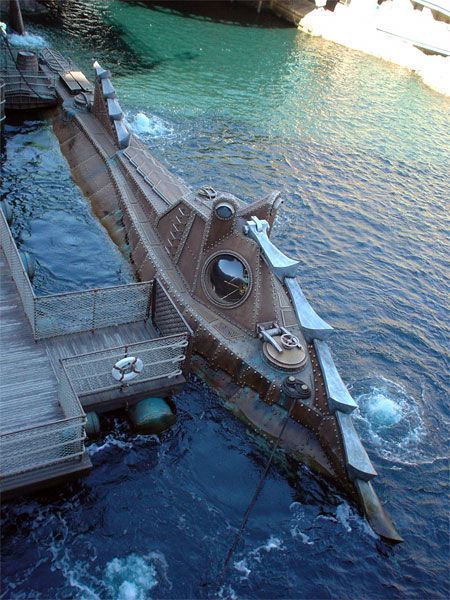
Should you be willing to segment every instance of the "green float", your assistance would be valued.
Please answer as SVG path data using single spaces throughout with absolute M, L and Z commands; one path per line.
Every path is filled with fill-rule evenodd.
M 100 421 L 98 416 L 96 412 L 91 411 L 86 414 L 86 419 L 85 430 L 87 437 L 92 438 L 98 436 L 100 432 Z
M 129 412 L 131 420 L 136 430 L 142 433 L 151 434 L 159 434 L 171 427 L 176 422 L 176 415 L 167 401 L 162 398 L 155 397 L 151 397 L 140 401 L 135 406 L 131 408 Z

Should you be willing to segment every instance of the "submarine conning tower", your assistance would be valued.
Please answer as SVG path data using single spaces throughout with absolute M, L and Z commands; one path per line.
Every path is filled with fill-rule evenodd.
M 145 144 L 129 131 L 108 71 L 94 62 L 96 76 L 94 94 L 74 95 L 60 87 L 65 110 L 54 127 L 77 181 L 105 220 L 113 213 L 119 213 L 124 234 L 136 272 L 145 280 L 159 277 L 194 332 L 194 350 L 199 358 L 198 371 L 209 381 L 218 382 L 229 408 L 269 437 L 278 435 L 280 422 L 288 407 L 281 386 L 288 373 L 299 392 L 286 433 L 284 447 L 294 455 L 309 456 L 350 495 L 358 498 L 374 530 L 385 539 L 395 542 L 401 539 L 382 507 L 371 484 L 376 472 L 353 425 L 352 413 L 357 407 L 335 366 L 327 340 L 334 330 L 312 309 L 299 284 L 300 263 L 287 256 L 271 242 L 270 233 L 281 203 L 280 195 L 276 191 L 250 204 L 229 193 L 216 190 L 208 183 L 194 192 L 154 158 Z

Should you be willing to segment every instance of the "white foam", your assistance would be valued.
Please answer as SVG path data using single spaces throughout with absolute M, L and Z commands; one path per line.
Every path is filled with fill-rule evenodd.
M 340 524 L 344 528 L 346 532 L 351 533 L 353 529 L 352 525 L 356 525 L 363 534 L 377 540 L 377 536 L 370 527 L 367 522 L 347 501 L 344 501 L 336 507 L 336 522 Z
M 152 556 L 142 556 L 133 554 L 122 558 L 115 558 L 106 564 L 104 580 L 110 591 L 111 597 L 120 600 L 145 600 L 148 596 L 148 592 L 157 586 L 158 582 L 156 569 L 152 561 Z
M 217 596 L 222 599 L 231 600 L 238 600 L 238 597 L 234 589 L 229 585 L 225 586 L 222 586 L 218 592 Z
M 363 437 L 368 438 L 383 457 L 389 460 L 402 461 L 409 463 L 416 463 L 419 458 L 418 447 L 425 435 L 425 429 L 417 401 L 407 393 L 402 385 L 382 378 L 358 384 L 358 387 L 369 387 L 368 391 L 359 394 L 356 398 L 358 408 L 354 413 L 355 418 L 363 430 Z
M 350 511 L 350 507 L 348 503 L 341 503 L 336 509 L 336 518 L 337 520 L 347 532 L 351 532 L 352 530 L 349 522 L 351 513 Z
M 248 579 L 249 576 L 251 572 L 251 570 L 248 566 L 247 561 L 245 558 L 241 560 L 234 562 L 234 566 L 237 571 L 243 574 L 243 577 L 240 579 Z
M 379 6 L 376 0 L 353 0 L 349 7 L 338 4 L 333 12 L 321 9 L 314 10 L 305 16 L 298 27 L 309 33 L 399 65 L 418 74 L 427 85 L 442 94 L 450 96 L 450 57 L 426 55 L 405 38 L 414 40 L 435 47 L 450 48 L 450 29 L 446 23 L 435 21 L 428 10 L 416 11 L 407 0 L 390 0 Z
M 159 138 L 160 137 L 169 137 L 173 132 L 173 127 L 161 118 L 155 115 L 148 116 L 143 112 L 139 112 L 129 118 L 128 123 L 133 132 L 138 135 L 145 137 Z
M 26 47 L 32 49 L 38 49 L 48 47 L 48 42 L 42 37 L 38 35 L 34 34 L 29 34 L 21 35 L 15 34 L 11 34 L 7 36 L 9 42 L 12 46 L 21 47 Z
M 130 449 L 134 446 L 130 441 L 126 441 L 119 439 L 115 437 L 110 433 L 102 442 L 98 444 L 94 442 L 87 447 L 87 451 L 90 456 L 92 456 L 109 448 L 116 447 L 123 449 Z
M 274 550 L 284 550 L 285 548 L 282 539 L 271 534 L 266 543 L 257 547 L 248 553 L 247 556 L 240 560 L 233 563 L 236 570 L 242 574 L 241 580 L 248 579 L 248 578 L 252 571 L 251 566 L 253 562 L 261 563 L 264 555 Z
M 380 390 L 374 390 L 372 394 L 369 402 L 367 402 L 367 415 L 373 425 L 380 428 L 383 427 L 390 427 L 398 423 L 402 418 L 402 410 L 400 405 L 395 402 L 395 400 L 386 395 L 384 391 Z
M 98 453 L 115 447 L 124 450 L 128 450 L 133 448 L 140 444 L 147 445 L 151 442 L 153 443 L 160 444 L 160 440 L 157 435 L 150 434 L 146 435 L 138 434 L 131 436 L 125 431 L 122 431 L 120 426 L 116 426 L 114 433 L 109 434 L 100 442 L 94 442 L 90 443 L 87 449 L 89 455 L 92 456 Z
M 307 534 L 303 532 L 301 526 L 305 519 L 303 506 L 297 502 L 293 502 L 289 507 L 293 515 L 293 524 L 291 528 L 290 527 L 290 532 L 293 538 L 300 538 L 303 544 L 310 545 L 314 545 L 314 543 Z

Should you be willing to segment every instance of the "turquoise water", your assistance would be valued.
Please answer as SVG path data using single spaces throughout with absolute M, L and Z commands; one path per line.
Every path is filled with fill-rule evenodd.
M 168 166 L 194 186 L 209 184 L 252 200 L 278 188 L 286 201 L 272 239 L 285 251 L 302 260 L 302 287 L 320 314 L 338 330 L 331 344 L 338 367 L 359 404 L 355 422 L 378 472 L 376 487 L 406 542 L 392 550 L 377 540 L 347 501 L 304 467 L 272 470 L 221 591 L 215 585 L 227 551 L 264 466 L 265 448 L 222 408 L 211 390 L 195 379 L 177 399 L 179 418 L 176 428 L 160 440 L 135 435 L 119 415 L 105 422 L 105 437 L 90 448 L 95 470 L 82 482 L 45 496 L 8 505 L 3 517 L 4 595 L 8 598 L 213 598 L 448 598 L 448 427 L 449 159 L 450 101 L 427 89 L 418 78 L 397 67 L 305 35 L 274 20 L 258 19 L 253 11 L 232 10 L 237 23 L 219 23 L 198 13 L 190 16 L 140 2 L 67 2 L 65 16 L 49 28 L 38 22 L 29 27 L 78 61 L 88 74 L 94 57 L 113 71 L 115 86 L 129 123 Z M 112 260 L 114 253 L 100 227 L 96 244 L 102 244 L 102 255 Z M 49 142 L 40 156 L 56 156 L 59 150 Z M 24 147 L 19 131 L 11 131 L 11 143 Z M 75 209 L 59 194 L 70 220 Z M 41 133 L 47 137 L 47 124 L 40 121 Z

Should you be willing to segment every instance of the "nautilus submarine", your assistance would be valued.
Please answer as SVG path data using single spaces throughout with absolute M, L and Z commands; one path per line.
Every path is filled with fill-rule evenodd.
M 376 472 L 353 425 L 352 416 L 356 404 L 337 371 L 327 341 L 333 330 L 314 310 L 307 300 L 299 284 L 300 263 L 286 255 L 271 242 L 270 234 L 282 201 L 277 191 L 249 205 L 230 193 L 215 190 L 208 181 L 198 190 L 191 190 L 152 156 L 147 147 L 128 127 L 108 70 L 94 62 L 95 80 L 93 85 L 72 62 L 54 50 L 46 49 L 39 52 L 39 70 L 55 80 L 55 87 L 61 106 L 54 120 L 54 129 L 75 180 L 89 200 L 95 213 L 124 253 L 129 256 L 138 277 L 148 280 L 158 276 L 194 332 L 194 369 L 215 387 L 227 408 L 268 439 L 277 438 L 289 408 L 290 416 L 280 441 L 282 448 L 292 457 L 307 464 L 331 480 L 361 507 L 374 531 L 388 541 L 397 542 L 401 539 L 371 485 Z

